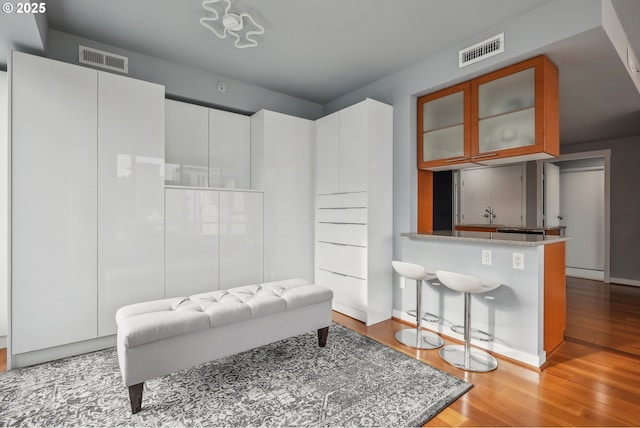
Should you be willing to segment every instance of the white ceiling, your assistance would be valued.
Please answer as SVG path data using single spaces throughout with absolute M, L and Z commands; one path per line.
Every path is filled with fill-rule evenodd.
M 473 39 L 487 30 L 550 1 L 544 0 L 232 0 L 234 10 L 249 13 L 266 28 L 256 48 L 236 49 L 229 39 L 220 39 L 198 23 L 205 14 L 200 0 L 56 0 L 47 2 L 48 26 L 53 29 L 182 64 L 321 104 L 364 86 L 453 45 Z M 590 34 L 552 46 L 547 53 L 561 70 L 561 139 L 563 143 L 640 134 L 640 96 L 624 73 L 624 67 L 603 34 Z M 640 0 L 612 0 L 636 54 L 640 53 Z M 0 14 L 0 25 L 6 28 L 7 15 Z M 7 37 L 0 28 L 0 42 Z

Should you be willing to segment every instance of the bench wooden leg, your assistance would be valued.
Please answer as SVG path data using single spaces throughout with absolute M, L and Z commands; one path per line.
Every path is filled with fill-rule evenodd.
M 320 347 L 325 347 L 327 342 L 329 327 L 326 327 L 318 329 L 318 342 Z
M 144 383 L 138 383 L 140 384 L 133 385 L 128 387 L 132 414 L 136 414 L 141 410 L 141 406 L 143 393 L 143 387 Z

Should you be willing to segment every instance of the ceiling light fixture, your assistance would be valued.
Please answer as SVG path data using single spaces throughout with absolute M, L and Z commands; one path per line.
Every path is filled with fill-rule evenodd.
M 236 38 L 234 45 L 238 48 L 245 48 L 257 46 L 257 40 L 252 36 L 264 34 L 264 28 L 255 22 L 249 14 L 245 13 L 230 12 L 231 5 L 230 0 L 204 0 L 202 6 L 205 10 L 212 13 L 213 17 L 204 16 L 200 19 L 200 23 L 215 34 L 218 38 L 226 38 L 228 34 Z

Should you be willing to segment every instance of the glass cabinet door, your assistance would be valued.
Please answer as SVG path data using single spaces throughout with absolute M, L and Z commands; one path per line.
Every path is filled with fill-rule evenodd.
M 526 146 L 535 145 L 535 68 L 530 68 L 493 81 L 478 85 L 478 149 L 480 153 Z
M 431 169 L 438 166 L 451 166 L 464 162 L 468 162 L 470 154 L 470 148 L 469 123 L 470 111 L 469 92 L 470 86 L 468 82 L 437 92 L 418 98 L 418 160 L 419 168 Z

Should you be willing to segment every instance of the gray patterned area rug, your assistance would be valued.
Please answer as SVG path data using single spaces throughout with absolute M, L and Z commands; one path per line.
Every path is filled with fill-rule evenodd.
M 473 386 L 466 382 L 334 323 L 330 328 L 327 347 L 319 349 L 315 331 L 146 382 L 141 413 L 130 414 L 127 391 L 122 382 L 114 348 L 11 371 L 0 375 L 0 426 L 325 426 L 421 426 Z

